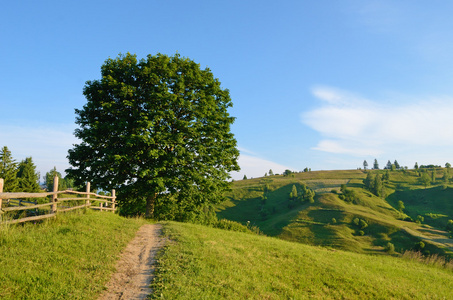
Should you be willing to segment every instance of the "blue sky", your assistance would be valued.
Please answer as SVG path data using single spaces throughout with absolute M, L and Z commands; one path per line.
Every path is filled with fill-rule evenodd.
M 17 161 L 31 155 L 42 176 L 54 166 L 61 172 L 69 166 L 66 158 L 67 152 L 77 140 L 73 137 L 75 115 L 74 109 L 83 107 L 86 101 L 81 93 L 86 80 L 100 79 L 100 67 L 107 58 L 128 52 L 137 54 L 139 58 L 158 53 L 172 55 L 177 52 L 199 63 L 202 68 L 209 67 L 225 88 L 229 89 L 234 105 L 230 112 L 237 118 L 232 128 L 241 151 L 240 164 L 242 169 L 234 178 L 263 176 L 270 168 L 275 174 L 287 169 L 298 171 L 308 167 L 314 170 L 354 169 L 362 166 L 364 159 L 371 165 L 375 157 L 382 167 L 390 160 L 396 160 L 403 166 L 413 167 L 414 163 L 443 165 L 452 162 L 453 132 L 453 4 L 442 1 L 284 1 L 92 1 L 11 1 L 1 4 L 0 17 L 0 146 L 8 146 Z

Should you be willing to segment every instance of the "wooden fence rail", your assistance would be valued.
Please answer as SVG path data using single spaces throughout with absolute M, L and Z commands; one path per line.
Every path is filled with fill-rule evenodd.
M 87 183 L 86 192 L 81 192 L 69 190 L 62 191 L 58 191 L 58 177 L 54 177 L 54 181 L 53 192 L 33 193 L 15 192 L 3 193 L 4 180 L 0 177 L 0 222 L 9 224 L 40 220 L 48 218 L 55 217 L 58 212 L 63 212 L 77 209 L 86 208 L 114 211 L 116 210 L 116 197 L 115 190 L 112 190 L 112 196 L 99 195 L 90 191 L 90 182 Z M 2 216 L 4 213 L 14 211 L 29 211 L 33 209 L 37 210 L 44 207 L 50 207 L 49 213 L 34 216 L 22 217 L 10 220 L 3 220 Z M 13 200 L 24 198 L 28 199 L 33 198 L 45 198 L 51 196 L 49 203 L 38 204 L 35 202 L 19 200 L 19 206 L 3 207 L 3 200 L 8 200 L 9 203 Z M 85 204 L 73 206 L 69 206 L 57 205 L 72 201 L 83 201 Z M 60 197 L 66 194 L 82 195 L 82 197 Z M 99 203 L 99 207 L 93 206 L 93 202 Z M 20 207 L 21 203 L 25 203 L 28 204 Z

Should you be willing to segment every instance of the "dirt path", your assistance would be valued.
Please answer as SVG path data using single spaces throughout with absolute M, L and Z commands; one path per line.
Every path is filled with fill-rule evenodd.
M 157 224 L 148 224 L 142 226 L 137 233 L 136 236 L 129 244 L 123 252 L 121 258 L 116 267 L 117 271 L 111 278 L 107 285 L 107 289 L 99 298 L 100 300 L 115 299 L 144 299 L 153 292 L 149 286 L 153 276 L 154 269 L 155 255 L 159 249 L 163 246 L 163 241 L 160 239 L 161 225 Z

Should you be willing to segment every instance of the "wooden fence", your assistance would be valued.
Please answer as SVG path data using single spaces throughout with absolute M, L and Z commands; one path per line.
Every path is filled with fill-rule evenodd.
M 53 192 L 25 193 L 21 192 L 17 193 L 3 193 L 4 180 L 0 177 L 0 222 L 9 224 L 40 220 L 48 218 L 55 217 L 58 212 L 63 212 L 77 209 L 86 208 L 114 211 L 116 210 L 116 199 L 115 190 L 112 190 L 111 196 L 105 196 L 90 192 L 90 182 L 87 183 L 86 192 L 81 192 L 69 190 L 62 191 L 58 191 L 58 177 L 54 177 L 54 181 Z M 19 212 L 21 211 L 34 212 L 35 216 L 22 216 L 9 220 L 3 217 L 6 212 Z M 51 196 L 49 203 L 38 204 L 38 201 L 30 201 L 31 198 L 44 198 Z M 16 200 L 19 206 L 8 206 L 2 204 L 5 199 L 7 204 L 11 204 Z M 63 204 L 67 204 L 75 201 L 78 203 L 74 206 L 63 206 Z M 42 210 L 47 207 L 47 213 L 43 214 L 37 212 Z M 69 194 L 76 195 L 75 197 L 62 197 Z M 99 203 L 99 207 L 92 205 Z M 22 206 L 23 202 L 27 205 Z M 26 200 L 19 200 L 21 199 L 28 199 Z M 83 201 L 82 205 L 79 204 Z

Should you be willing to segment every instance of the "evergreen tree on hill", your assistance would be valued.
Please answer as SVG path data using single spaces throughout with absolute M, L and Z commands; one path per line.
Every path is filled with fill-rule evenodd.
M 58 190 L 64 190 L 67 188 L 64 180 L 60 172 L 57 171 L 56 167 L 55 167 L 48 172 L 46 174 L 43 178 L 45 180 L 45 184 L 47 188 L 47 191 L 53 191 L 54 179 L 56 177 L 58 177 Z
M 17 177 L 17 164 L 8 148 L 5 145 L 0 151 L 0 178 L 4 178 L 4 183 L 3 192 L 13 192 L 17 191 L 19 185 L 19 181 Z
M 379 170 L 379 165 L 377 159 L 374 160 L 373 169 L 377 170 L 378 168 Z
M 394 162 L 395 169 L 396 168 L 398 170 L 401 168 L 398 162 L 397 161 L 396 159 Z
M 33 162 L 31 157 L 29 157 L 24 160 L 20 162 L 18 169 L 17 177 L 19 178 L 19 190 L 22 192 L 29 192 L 31 193 L 40 191 L 39 182 L 39 178 L 40 176 L 38 172 L 36 172 L 36 167 Z

